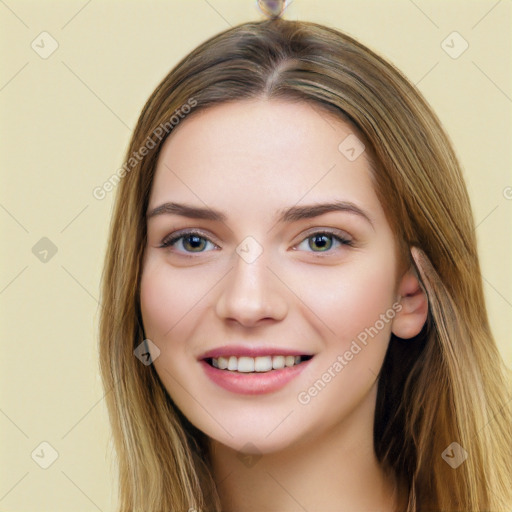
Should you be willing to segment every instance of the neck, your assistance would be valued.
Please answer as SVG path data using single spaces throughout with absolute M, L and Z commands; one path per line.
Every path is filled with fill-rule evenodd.
M 210 445 L 210 453 L 214 478 L 222 505 L 223 512 L 292 512 L 308 510 L 319 510 L 343 512 L 364 511 L 394 512 L 397 508 L 397 499 L 394 479 L 383 471 L 375 456 L 373 445 L 373 423 L 368 421 L 367 411 L 355 411 L 346 421 L 332 429 L 297 445 L 291 446 L 279 451 L 262 455 L 245 455 L 213 440 Z M 354 414 L 365 416 L 364 429 L 357 419 Z

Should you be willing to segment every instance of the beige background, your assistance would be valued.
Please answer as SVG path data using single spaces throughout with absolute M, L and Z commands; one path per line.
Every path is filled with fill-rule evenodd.
M 0 374 L 0 511 L 113 511 L 115 484 L 109 456 L 108 424 L 97 367 L 96 342 L 99 284 L 113 193 L 101 201 L 92 197 L 93 187 L 100 186 L 121 165 L 133 126 L 145 101 L 156 85 L 178 60 L 207 37 L 238 23 L 262 18 L 253 0 L 85 1 L 26 1 L 0 0 L 1 73 L 0 78 L 2 186 L 0 196 L 0 219 L 3 245 L 0 284 L 2 351 Z M 316 21 L 344 30 L 391 60 L 419 87 L 444 123 L 463 165 L 475 215 L 489 314 L 498 343 L 508 365 L 512 366 L 511 328 L 512 304 L 511 252 L 512 247 L 511 102 L 511 1 L 361 1 L 295 0 L 288 7 L 285 18 Z M 457 59 L 447 55 L 441 43 L 455 30 L 470 46 Z M 54 256 L 49 252 L 44 263 L 32 250 L 45 236 L 58 248 Z M 51 448 L 38 446 L 45 440 L 60 455 L 46 471 L 35 462 L 50 462 Z M 462 49 L 462 39 L 447 39 L 453 53 Z M 40 55 L 51 50 L 52 37 L 59 48 L 44 60 Z

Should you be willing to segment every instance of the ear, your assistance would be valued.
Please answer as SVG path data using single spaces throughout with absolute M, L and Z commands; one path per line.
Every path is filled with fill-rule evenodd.
M 395 336 L 404 339 L 409 339 L 417 335 L 422 329 L 426 321 L 428 312 L 428 299 L 424 290 L 412 266 L 401 278 L 398 288 L 398 301 L 402 307 L 396 314 L 392 324 L 392 331 Z

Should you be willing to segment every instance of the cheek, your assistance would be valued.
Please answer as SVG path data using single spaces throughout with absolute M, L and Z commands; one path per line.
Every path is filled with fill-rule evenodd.
M 321 415 L 334 421 L 340 414 L 345 414 L 357 404 L 361 402 L 373 386 L 380 371 L 390 338 L 392 321 L 395 315 L 393 307 L 395 278 L 394 261 L 391 257 L 385 259 L 386 251 L 381 251 L 379 257 L 362 258 L 354 265 L 341 266 L 336 270 L 326 268 L 324 286 L 313 288 L 314 292 L 310 292 L 310 301 L 307 305 L 315 312 L 314 316 L 304 308 L 302 313 L 322 331 L 324 341 L 322 362 L 308 381 L 311 387 L 303 390 L 300 403 L 307 404 L 306 410 L 315 411 Z M 333 403 L 337 404 L 336 408 L 331 407 Z M 305 288 L 302 292 L 307 296 Z
M 140 298 L 142 318 L 146 336 L 156 342 L 162 339 L 165 334 L 172 326 L 172 314 L 169 313 L 174 310 L 178 305 L 165 280 L 161 278 L 161 274 L 157 268 L 152 268 L 150 265 L 144 269 L 141 279 Z
M 171 267 L 163 262 L 158 262 L 155 257 L 155 261 L 150 260 L 145 264 L 141 278 L 141 286 L 140 295 L 141 309 L 146 336 L 162 342 L 170 336 L 175 337 L 175 334 L 187 324 L 186 317 L 193 314 L 195 309 L 200 308 L 200 301 L 207 291 L 204 279 L 199 279 L 196 274 L 189 274 L 185 271 L 172 271 Z M 183 335 L 178 337 L 183 340 Z
M 305 414 L 322 419 L 325 425 L 335 424 L 365 402 L 369 408 L 367 414 L 375 405 L 369 398 L 383 363 L 390 337 L 392 320 L 395 314 L 393 307 L 394 273 L 384 265 L 379 267 L 361 265 L 357 272 L 355 268 L 346 273 L 340 268 L 337 276 L 331 275 L 332 280 L 323 288 L 323 293 L 315 293 L 308 304 L 315 314 L 304 308 L 302 314 L 307 317 L 310 323 L 314 322 L 324 340 L 317 365 L 304 384 L 297 398 L 301 406 L 300 411 Z
M 340 349 L 361 333 L 378 323 L 379 330 L 390 332 L 390 322 L 385 322 L 385 330 L 379 321 L 393 305 L 394 281 L 393 262 L 380 261 L 379 265 L 369 258 L 356 265 L 307 269 L 294 277 L 290 276 L 295 282 L 294 288 L 305 306 L 300 313 L 325 334 L 325 339 L 331 340 Z
M 140 298 L 142 318 L 146 337 L 158 346 L 160 353 L 154 362 L 155 369 L 170 395 L 175 399 L 179 397 L 187 380 L 186 364 L 191 348 L 187 342 L 194 327 L 194 319 L 200 306 L 200 298 L 205 293 L 198 289 L 199 285 L 190 286 L 191 278 L 186 278 L 186 272 L 174 272 L 166 263 L 155 260 L 149 260 L 145 266 L 141 277 Z

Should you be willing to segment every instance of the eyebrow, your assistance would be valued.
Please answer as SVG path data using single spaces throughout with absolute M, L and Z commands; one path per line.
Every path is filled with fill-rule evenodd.
M 354 214 L 364 219 L 374 228 L 374 225 L 369 215 L 362 209 L 353 203 L 348 201 L 334 201 L 332 202 L 290 207 L 278 211 L 279 216 L 277 222 L 282 223 L 288 223 L 295 222 L 300 220 L 314 218 L 327 213 L 339 211 Z M 227 215 L 220 211 L 205 207 L 201 207 L 172 202 L 166 202 L 156 207 L 147 213 L 146 218 L 148 220 L 156 216 L 166 214 L 183 216 L 189 218 L 216 221 L 225 223 L 227 220 Z

